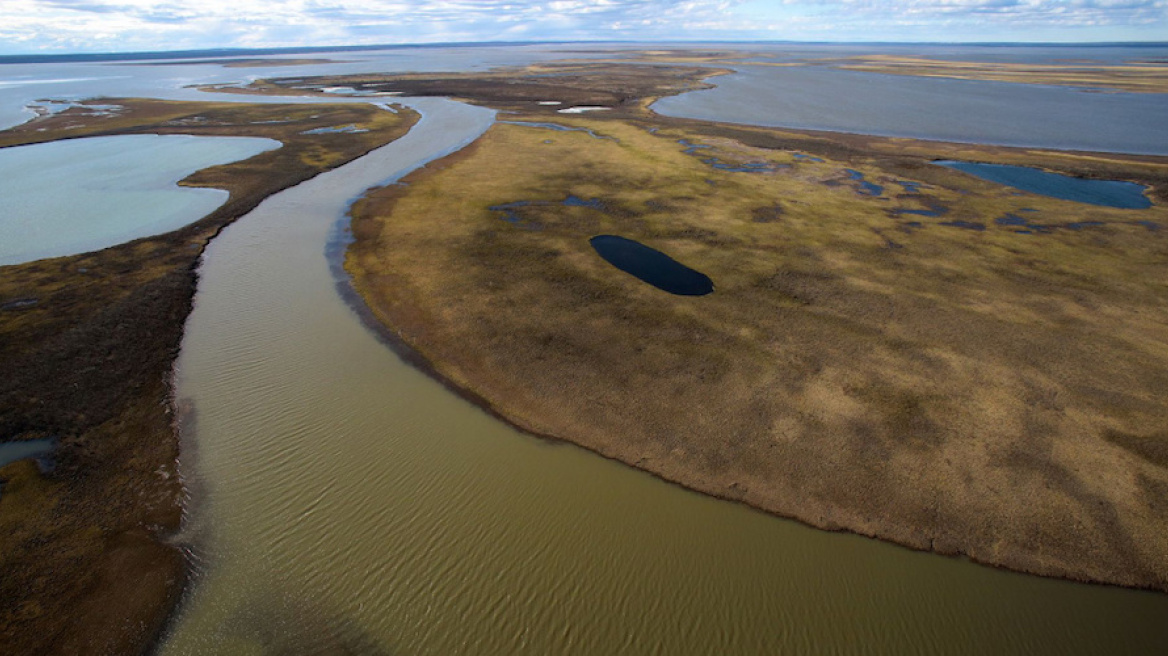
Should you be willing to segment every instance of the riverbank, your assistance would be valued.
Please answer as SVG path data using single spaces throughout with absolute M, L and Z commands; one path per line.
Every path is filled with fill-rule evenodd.
M 148 133 L 269 137 L 284 146 L 241 162 L 198 171 L 180 184 L 226 189 L 231 195 L 224 205 L 186 228 L 95 252 L 0 268 L 0 353 L 10 372 L 0 384 L 0 435 L 6 441 L 56 437 L 52 468 L 43 471 L 26 459 L 0 469 L 0 556 L 5 574 L 0 580 L 0 596 L 9 601 L 0 615 L 0 635 L 6 650 L 15 653 L 140 653 L 154 640 L 181 593 L 185 579 L 185 561 L 179 549 L 166 541 L 181 523 L 183 490 L 175 468 L 178 446 L 171 406 L 171 373 L 197 282 L 196 268 L 206 245 L 220 230 L 272 194 L 352 160 L 407 133 L 418 114 L 403 110 L 393 113 L 368 105 L 198 103 L 132 99 L 105 99 L 73 107 L 0 133 L 0 147 L 88 136 Z M 310 133 L 339 125 L 355 125 L 366 132 Z
M 1158 398 L 1166 369 L 1163 281 L 1164 158 L 1017 149 L 711 124 L 653 116 L 626 102 L 621 111 L 591 120 L 557 115 L 551 130 L 546 107 L 509 117 L 474 145 L 356 203 L 346 267 L 373 314 L 449 383 L 524 430 L 566 440 L 694 489 L 833 530 L 844 530 L 1029 573 L 1161 590 L 1168 590 L 1168 545 L 1161 531 L 1168 473 L 1159 451 L 1168 410 Z M 1137 211 L 1102 208 L 1018 193 L 934 166 L 934 158 L 1008 163 L 1144 183 L 1157 205 Z M 607 265 L 587 245 L 595 234 L 620 234 L 661 250 L 714 279 L 715 293 L 697 298 L 671 297 Z M 1019 212 L 1043 218 L 1050 234 L 1022 234 L 1004 218 Z

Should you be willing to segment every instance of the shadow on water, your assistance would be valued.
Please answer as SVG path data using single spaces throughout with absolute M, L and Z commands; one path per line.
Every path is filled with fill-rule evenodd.
M 355 621 L 341 612 L 331 612 L 305 595 L 283 590 L 273 590 L 250 603 L 244 603 L 236 613 L 225 620 L 221 628 L 223 647 L 231 646 L 240 652 L 261 654 L 265 656 L 302 656 L 306 655 L 337 656 L 389 656 L 397 652 L 366 631 Z

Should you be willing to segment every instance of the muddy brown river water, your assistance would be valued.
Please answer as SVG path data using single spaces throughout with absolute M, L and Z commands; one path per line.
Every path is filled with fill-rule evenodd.
M 689 654 L 866 653 L 914 654 L 1155 653 L 1168 643 L 1168 595 L 1076 584 L 1008 573 L 954 559 L 918 553 L 856 536 L 824 532 L 691 492 L 575 447 L 521 435 L 397 358 L 343 300 L 325 250 L 351 198 L 471 140 L 491 123 L 491 112 L 439 99 L 411 101 L 425 116 L 407 137 L 345 167 L 272 197 L 217 238 L 207 252 L 179 363 L 179 398 L 193 409 L 183 434 L 183 467 L 192 495 L 185 538 L 195 548 L 196 580 L 161 651 L 167 655 L 219 653 L 554 654 Z

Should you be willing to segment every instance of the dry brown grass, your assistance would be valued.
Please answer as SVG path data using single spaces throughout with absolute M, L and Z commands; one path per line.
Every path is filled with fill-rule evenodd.
M 1161 159 L 1054 153 L 721 126 L 658 118 L 557 119 L 619 140 L 596 140 L 587 135 L 497 124 L 477 145 L 356 204 L 348 269 L 374 313 L 444 376 L 526 430 L 571 441 L 694 488 L 830 529 L 842 529 L 1033 573 L 1168 590 L 1168 470 L 1161 461 L 1168 385 L 1168 231 L 1151 232 L 1136 220 L 1168 224 L 1163 204 L 1141 212 L 1094 207 L 1027 195 L 928 164 L 928 159 L 964 153 L 976 159 L 1069 168 L 1162 184 L 1167 167 Z M 592 251 L 587 239 L 603 232 L 637 239 L 712 277 L 717 291 L 705 297 L 673 297 L 612 268 Z M 1102 227 L 1025 236 L 992 221 L 1024 207 L 1036 221 L 1056 225 L 1085 220 L 1105 221 Z M 682 151 L 680 137 L 710 145 L 700 156 L 790 165 L 771 174 L 725 173 Z M 863 197 L 843 172 L 846 166 L 885 186 L 884 198 Z M 950 209 L 945 217 L 896 216 L 893 209 L 925 209 L 938 203 Z M 490 206 L 524 200 L 540 202 L 516 209 L 516 224 Z M 603 209 L 558 205 L 568 194 L 603 202 Z M 941 225 L 953 219 L 987 224 L 982 233 Z M 828 161 L 795 160 L 790 146 Z M 921 182 L 921 193 L 907 193 L 896 180 Z

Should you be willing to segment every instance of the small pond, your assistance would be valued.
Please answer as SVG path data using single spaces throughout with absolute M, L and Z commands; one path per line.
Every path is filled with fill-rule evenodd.
M 1143 209 L 1151 206 L 1151 200 L 1144 195 L 1145 187 L 1132 182 L 1078 178 L 1027 167 L 946 160 L 940 160 L 933 163 L 961 171 L 986 180 L 1044 196 L 1101 206 L 1125 209 Z
M 866 180 L 863 173 L 853 169 L 844 169 L 851 180 L 856 181 L 858 187 L 857 191 L 863 195 L 874 196 L 880 196 L 883 192 L 883 186 L 875 184 Z
M 12 442 L 0 443 L 0 468 L 14 462 L 29 458 L 41 459 L 52 452 L 55 441 L 51 438 Z
M 228 199 L 226 190 L 178 187 L 176 183 L 200 169 L 241 160 L 280 146 L 279 142 L 263 138 L 203 137 L 180 135 L 131 135 L 74 139 L 0 149 L 0 198 L 4 198 L 4 210 L 0 215 L 0 266 L 98 250 L 138 238 L 169 232 L 204 217 Z
M 615 235 L 600 235 L 592 238 L 590 243 L 600 256 L 615 267 L 667 292 L 677 295 L 698 296 L 711 293 L 714 288 L 712 280 L 706 275 L 680 263 L 663 253 L 636 241 Z

